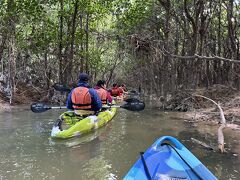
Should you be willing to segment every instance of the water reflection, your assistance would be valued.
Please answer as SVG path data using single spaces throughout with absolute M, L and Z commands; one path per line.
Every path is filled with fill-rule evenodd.
M 94 180 L 109 179 L 121 179 L 139 156 L 139 151 L 144 151 L 159 137 L 165 135 L 175 136 L 201 160 L 215 175 L 221 179 L 240 179 L 240 161 L 239 156 L 233 156 L 233 153 L 237 153 L 235 147 L 239 146 L 239 137 L 234 133 L 230 133 L 226 136 L 227 148 L 232 150 L 227 154 L 221 154 L 217 152 L 207 150 L 192 142 L 189 138 L 193 137 L 215 147 L 217 146 L 216 133 L 216 127 L 186 122 L 182 119 L 180 114 L 147 109 L 142 112 L 130 112 L 119 108 L 119 111 L 114 119 L 105 126 L 97 130 L 82 137 L 65 140 L 54 140 L 49 138 L 51 129 L 55 119 L 63 111 L 50 111 L 43 113 L 35 114 L 29 111 L 18 111 L 10 113 L 0 113 L 0 179 L 56 179 L 60 180 L 71 179 L 90 179 Z

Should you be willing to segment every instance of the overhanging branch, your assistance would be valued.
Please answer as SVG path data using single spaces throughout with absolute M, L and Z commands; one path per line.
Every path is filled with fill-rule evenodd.
M 165 56 L 169 56 L 174 58 L 183 59 L 198 59 L 213 60 L 219 60 L 235 63 L 240 63 L 240 60 L 237 60 L 225 58 L 217 56 L 201 56 L 197 54 L 196 54 L 192 56 L 184 56 L 176 55 L 172 54 L 165 49 L 164 48 L 164 52 L 163 55 Z

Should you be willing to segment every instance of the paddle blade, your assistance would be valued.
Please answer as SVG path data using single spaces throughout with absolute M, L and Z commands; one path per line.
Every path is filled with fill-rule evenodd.
M 144 110 L 145 106 L 145 103 L 138 100 L 136 101 L 132 101 L 125 104 L 120 107 L 131 111 L 140 111 Z
M 135 102 L 141 102 L 139 99 L 135 98 L 130 98 L 123 100 L 128 103 Z
M 56 82 L 53 86 L 54 89 L 61 92 L 69 92 L 72 90 L 70 88 L 65 85 L 57 83 Z
M 44 112 L 52 108 L 47 105 L 40 103 L 33 103 L 31 106 L 31 110 L 36 113 L 39 113 Z

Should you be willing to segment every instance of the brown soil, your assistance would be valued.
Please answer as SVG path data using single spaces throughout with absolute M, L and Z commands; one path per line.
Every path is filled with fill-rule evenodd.
M 224 113 L 227 123 L 237 124 L 240 125 L 240 92 L 235 89 L 228 87 L 220 85 L 216 85 L 208 89 L 199 89 L 194 92 L 194 94 L 202 95 L 211 99 L 220 104 L 221 108 L 223 109 Z M 217 107 L 210 101 L 200 97 L 193 97 L 192 103 L 188 104 L 188 105 L 192 107 L 188 109 L 191 110 L 186 113 L 186 117 L 189 118 L 196 120 L 207 121 L 219 122 L 220 120 L 219 111 Z

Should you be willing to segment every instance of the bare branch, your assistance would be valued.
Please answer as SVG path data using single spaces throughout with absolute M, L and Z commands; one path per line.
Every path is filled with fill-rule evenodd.
M 207 97 L 200 95 L 194 94 L 191 96 L 201 97 L 208 100 L 212 102 L 218 107 L 220 114 L 220 118 L 221 122 L 219 123 L 221 123 L 220 127 L 219 127 L 217 132 L 218 136 L 218 147 L 222 154 L 223 153 L 227 151 L 224 148 L 224 139 L 223 130 L 226 126 L 226 120 L 224 114 L 224 113 L 221 107 L 218 103 L 211 99 Z
M 192 56 L 186 56 L 174 55 L 169 52 L 165 49 L 164 50 L 165 54 L 163 55 L 168 56 L 170 56 L 174 58 L 183 59 L 193 59 L 197 58 L 198 59 L 213 60 L 219 60 L 226 61 L 234 63 L 240 63 L 240 60 L 230 59 L 217 56 L 201 56 L 197 54 L 196 54 Z

